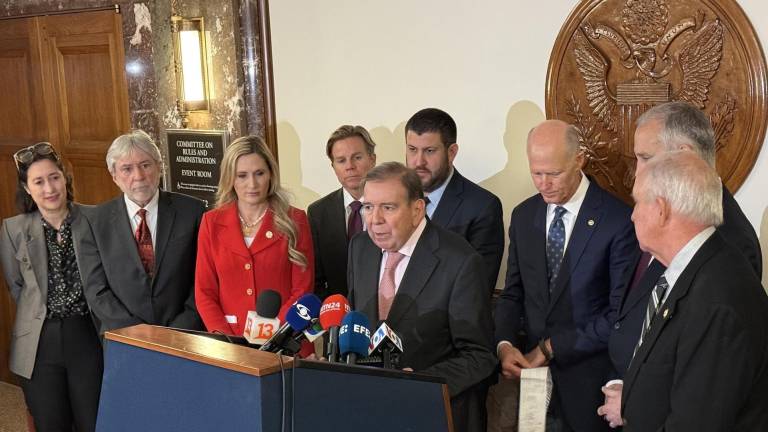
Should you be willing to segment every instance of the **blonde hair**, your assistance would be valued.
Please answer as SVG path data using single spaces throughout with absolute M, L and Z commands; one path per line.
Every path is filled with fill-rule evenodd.
M 308 263 L 305 255 L 296 248 L 298 231 L 296 225 L 289 215 L 290 205 L 287 193 L 280 185 L 279 170 L 275 159 L 262 139 L 256 136 L 244 136 L 233 141 L 225 150 L 221 164 L 219 185 L 216 197 L 216 207 L 218 208 L 238 200 L 234 187 L 237 160 L 243 155 L 258 154 L 265 162 L 270 172 L 270 181 L 267 198 L 268 205 L 274 216 L 274 223 L 277 230 L 287 238 L 289 259 L 292 262 L 306 268 Z

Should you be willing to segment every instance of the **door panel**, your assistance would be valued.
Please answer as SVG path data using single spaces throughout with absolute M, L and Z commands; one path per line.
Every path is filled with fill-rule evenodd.
M 18 19 L 0 20 L 0 141 L 0 217 L 6 218 L 18 213 L 14 206 L 16 183 L 16 170 L 12 156 L 18 149 L 40 141 L 50 141 L 68 164 L 74 177 L 76 200 L 85 203 L 96 204 L 115 196 L 119 192 L 106 168 L 105 159 L 106 150 L 114 138 L 130 129 L 120 16 L 112 11 L 102 11 Z M 13 304 L 6 288 L 4 278 L 0 279 L 0 380 L 8 381 L 12 379 L 8 369 L 8 349 L 13 321 Z

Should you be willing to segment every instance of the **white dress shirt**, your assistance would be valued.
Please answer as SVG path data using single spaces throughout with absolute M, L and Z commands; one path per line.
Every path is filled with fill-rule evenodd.
M 546 235 L 549 236 L 549 229 L 555 215 L 555 210 L 559 205 L 567 210 L 562 217 L 565 230 L 565 236 L 564 251 L 567 250 L 567 246 L 581 206 L 583 202 L 590 183 L 585 174 L 581 173 L 581 180 L 577 189 L 568 201 L 563 204 L 548 204 L 547 208 L 546 223 Z

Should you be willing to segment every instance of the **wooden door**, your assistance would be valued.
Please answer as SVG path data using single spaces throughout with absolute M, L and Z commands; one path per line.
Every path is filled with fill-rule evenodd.
M 75 196 L 78 202 L 93 204 L 103 202 L 119 193 L 106 168 L 105 157 L 107 148 L 113 139 L 130 128 L 126 80 L 124 74 L 123 39 L 120 16 L 112 11 L 84 13 L 4 20 L 0 20 L 0 182 L 0 217 L 5 218 L 18 213 L 14 204 L 17 179 L 12 155 L 19 149 L 39 141 L 50 141 L 67 162 L 74 176 Z M 13 306 L 3 279 L 0 288 L 0 380 L 11 380 L 7 365 L 10 334 L 13 322 Z

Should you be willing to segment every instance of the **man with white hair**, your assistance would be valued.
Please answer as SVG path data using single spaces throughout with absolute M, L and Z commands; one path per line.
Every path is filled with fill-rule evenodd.
M 657 156 L 639 171 L 633 191 L 636 203 L 632 217 L 640 246 L 667 268 L 656 282 L 647 304 L 645 317 L 632 360 L 624 379 L 622 404 L 624 431 L 677 430 L 693 430 L 697 431 L 768 430 L 768 320 L 768 299 L 746 258 L 715 229 L 723 220 L 721 182 L 713 168 L 691 152 L 667 152 Z
M 202 329 L 202 323 L 195 307 L 194 294 L 194 280 L 198 230 L 205 207 L 203 201 L 181 194 L 159 190 L 159 184 L 163 169 L 162 157 L 153 140 L 144 131 L 136 130 L 115 139 L 108 150 L 106 160 L 110 173 L 123 194 L 92 209 L 84 210 L 91 229 L 84 237 L 81 249 L 81 272 L 85 283 L 84 290 L 88 303 L 100 325 L 100 332 L 142 323 L 190 329 Z
M 636 176 L 652 159 L 670 151 L 688 151 L 702 159 L 714 171 L 716 158 L 716 146 L 714 134 L 710 121 L 702 111 L 685 102 L 671 102 L 655 106 L 639 117 L 634 137 L 634 151 L 637 159 Z M 646 306 L 656 281 L 667 268 L 658 259 L 652 259 L 650 252 L 643 252 L 632 259 L 632 270 L 625 275 L 624 290 L 619 310 L 611 330 L 608 346 L 614 369 L 613 379 L 623 377 L 633 356 L 646 312 Z M 752 226 L 729 191 L 721 182 L 722 209 L 723 221 L 716 229 L 723 238 L 745 256 L 759 280 L 762 273 L 762 256 L 758 239 Z M 608 419 L 612 426 L 620 425 L 619 401 L 621 397 L 621 380 L 613 380 L 603 388 L 605 403 L 597 412 Z

